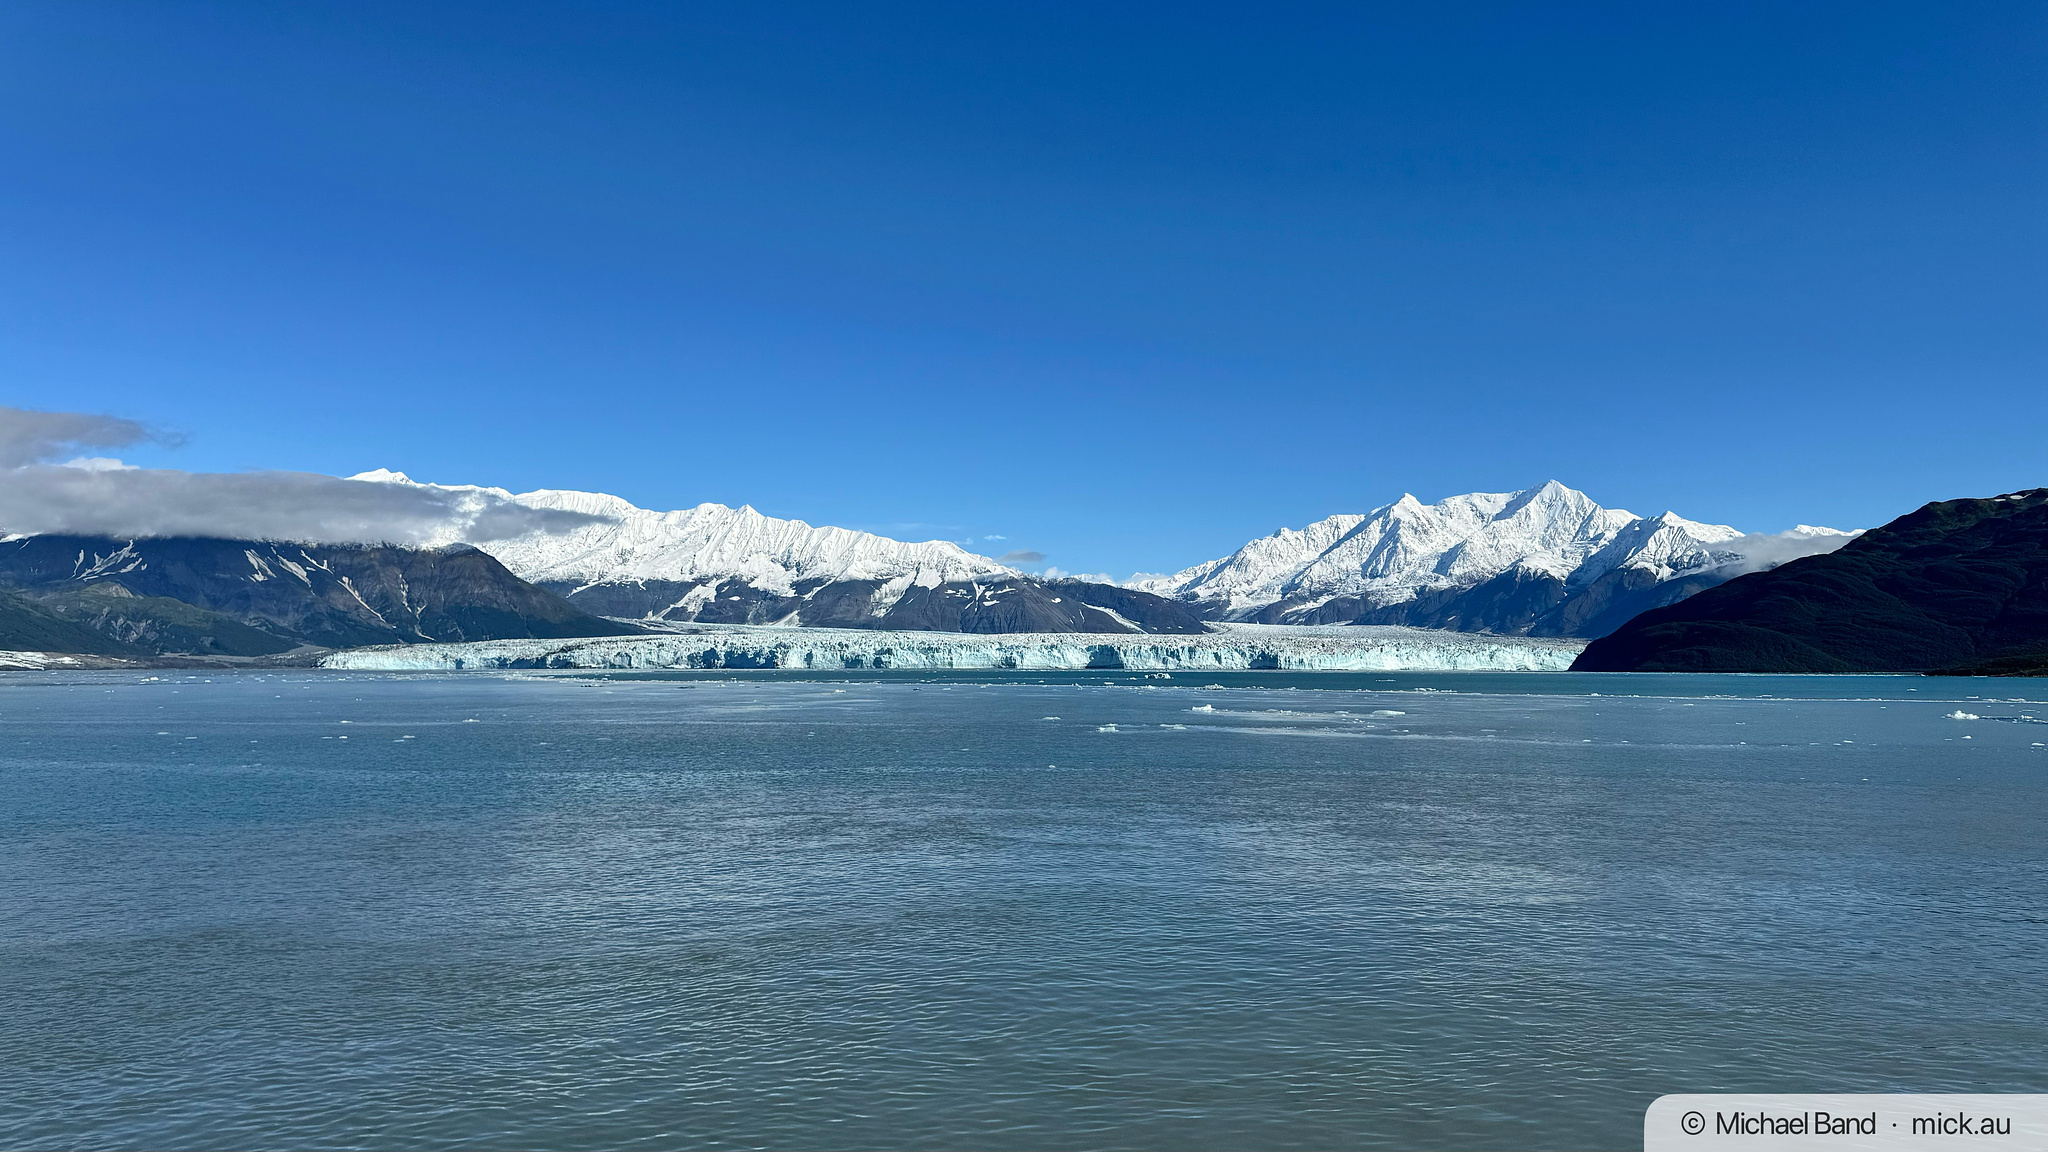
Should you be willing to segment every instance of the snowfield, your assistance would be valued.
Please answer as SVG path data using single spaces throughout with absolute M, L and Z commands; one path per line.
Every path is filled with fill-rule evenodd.
M 1497 636 L 1397 627 L 1336 626 L 1304 627 L 1237 624 L 1205 636 L 1053 634 L 975 634 L 754 626 L 688 626 L 669 635 L 554 640 L 511 640 L 366 648 L 333 653 L 322 661 L 323 668 L 357 670 L 447 670 L 527 668 L 596 669 L 983 669 L 1060 670 L 1107 668 L 1142 670 L 1239 670 L 1252 669 L 1354 671 L 1444 670 L 1549 671 L 1566 669 L 1584 645 L 1581 641 Z

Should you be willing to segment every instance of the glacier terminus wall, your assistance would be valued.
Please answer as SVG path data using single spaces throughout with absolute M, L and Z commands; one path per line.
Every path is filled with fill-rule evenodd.
M 701 626 L 656 636 L 434 644 L 355 649 L 328 655 L 323 667 L 354 670 L 575 669 L 955 669 L 1075 670 L 1079 669 L 1369 671 L 1438 670 L 1547 671 L 1567 669 L 1584 645 L 1579 641 L 1480 635 L 1401 627 L 1224 625 L 1205 636 L 1052 633 L 976 634 L 740 626 Z

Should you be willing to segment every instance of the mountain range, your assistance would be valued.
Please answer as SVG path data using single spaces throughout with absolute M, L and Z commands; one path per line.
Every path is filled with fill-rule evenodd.
M 418 485 L 401 473 L 379 470 L 352 479 L 465 493 L 594 517 L 586 526 L 479 543 L 515 573 L 599 615 L 646 621 L 773 624 L 976 632 L 1043 631 L 1199 633 L 1204 621 L 1397 624 L 1464 631 L 1573 637 L 1601 636 L 1642 610 L 1678 600 L 1746 571 L 1836 547 L 1854 534 L 1807 526 L 1779 536 L 1748 536 L 1731 527 L 1609 509 L 1555 481 L 1517 493 L 1468 493 L 1425 506 L 1411 496 L 1363 515 L 1342 515 L 1250 542 L 1231 555 L 1169 576 L 1115 583 L 1043 580 L 945 541 L 910 543 L 713 504 L 668 513 L 641 509 L 613 495 L 553 490 L 522 493 L 472 486 Z
M 1581 637 L 1602 636 L 1644 609 L 1676 601 L 1755 568 L 1838 547 L 1854 534 L 1805 526 L 1778 536 L 1751 536 L 1727 526 L 1693 522 L 1669 512 L 1651 518 L 1600 506 L 1584 494 L 1554 481 L 1521 492 L 1461 494 L 1426 506 L 1410 495 L 1366 514 L 1333 516 L 1300 530 L 1284 529 L 1245 545 L 1232 554 L 1169 576 L 1145 578 L 1134 587 L 1186 602 L 1208 619 L 1289 624 L 1392 624 L 1509 634 Z
M 648 621 L 923 630 L 979 633 L 1053 632 L 1201 634 L 1205 625 L 1186 605 L 1139 590 L 1089 581 L 1040 579 L 945 541 L 908 543 L 873 534 L 765 516 L 752 508 L 708 503 L 680 511 L 654 512 L 607 494 L 552 490 L 514 494 L 501 489 L 417 484 L 401 473 L 378 470 L 351 479 L 483 494 L 530 507 L 578 512 L 597 518 L 582 527 L 479 543 L 519 576 L 590 612 L 610 617 Z
M 493 557 L 465 544 L 434 548 L 350 545 L 305 545 L 201 538 L 113 539 L 48 535 L 0 540 L 0 648 L 135 658 L 175 655 L 212 658 L 269 658 L 304 649 L 509 638 L 561 638 L 639 633 L 639 627 L 598 618 L 515 576 Z
M 351 480 L 433 493 L 453 508 L 504 503 L 568 516 L 534 517 L 546 526 L 501 539 L 463 540 L 474 518 L 451 520 L 414 546 L 307 544 L 235 539 L 18 536 L 0 541 L 0 647 L 130 656 L 274 657 L 300 649 L 440 641 L 620 635 L 687 624 L 740 624 L 981 633 L 1205 634 L 1213 622 L 1405 625 L 1458 631 L 1567 637 L 1600 637 L 1643 610 L 1672 603 L 1743 573 L 1839 546 L 1853 534 L 1805 527 L 1779 536 L 1749 536 L 1729 527 L 1607 509 L 1556 481 L 1516 493 L 1473 493 L 1424 505 L 1411 496 L 1364 514 L 1334 516 L 1300 530 L 1284 529 L 1177 575 L 1116 582 L 1041 578 L 945 541 L 906 542 L 709 503 L 678 511 L 651 511 L 604 493 L 424 485 L 382 469 Z

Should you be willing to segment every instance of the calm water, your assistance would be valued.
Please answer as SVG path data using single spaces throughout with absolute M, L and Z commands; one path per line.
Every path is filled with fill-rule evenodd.
M 2048 748 L 2048 683 L 1975 680 L 1457 675 L 929 677 L 221 675 L 20 674 L 0 681 L 0 1147 L 1089 1148 L 1623 1148 L 1640 1145 L 1640 1111 L 1660 1092 L 1728 1089 L 2048 1091 Z

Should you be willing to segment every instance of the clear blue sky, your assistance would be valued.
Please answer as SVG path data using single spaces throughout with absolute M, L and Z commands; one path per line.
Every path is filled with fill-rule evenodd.
M 1392 500 L 1565 481 L 1608 504 L 1776 531 L 1798 521 L 1867 526 L 1933 499 L 2048 484 L 2048 5 L 2024 4 L 1166 5 L 107 4 L 70 0 L 0 10 L 0 404 L 134 416 L 188 434 L 185 446 L 125 453 L 131 462 L 196 470 L 397 468 L 436 481 L 603 489 L 655 508 L 715 501 L 915 538 L 999 535 L 1072 571 L 1165 570 L 1226 552 L 1254 534 Z

